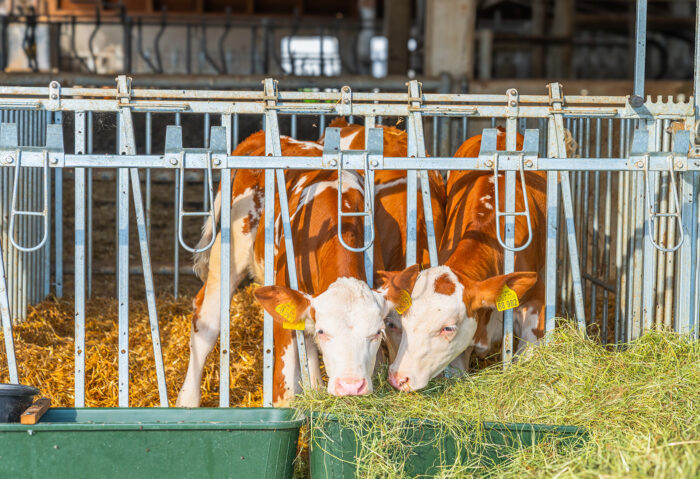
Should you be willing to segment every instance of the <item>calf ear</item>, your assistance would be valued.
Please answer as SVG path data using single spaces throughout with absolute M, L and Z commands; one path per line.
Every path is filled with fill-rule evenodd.
M 304 330 L 306 327 L 306 320 L 313 320 L 312 308 L 310 302 L 310 296 L 295 290 L 280 286 L 264 286 L 257 288 L 254 292 L 254 296 L 264 309 L 273 317 L 274 321 L 278 322 L 286 329 Z
M 397 272 L 381 271 L 377 272 L 377 279 L 376 284 L 382 284 L 380 290 L 392 308 L 400 306 L 403 311 L 398 311 L 402 315 L 408 307 L 402 304 L 406 302 L 405 298 L 410 296 L 420 271 L 420 267 L 416 264 L 407 268 L 403 271 Z
M 470 305 L 472 311 L 483 308 L 497 309 L 497 302 L 499 297 L 512 298 L 513 293 L 517 296 L 518 302 L 521 303 L 524 295 L 536 284 L 538 277 L 537 272 L 517 272 L 504 275 L 496 276 L 483 281 L 473 282 L 469 287 L 465 287 L 465 305 Z M 514 292 L 508 292 L 508 289 Z

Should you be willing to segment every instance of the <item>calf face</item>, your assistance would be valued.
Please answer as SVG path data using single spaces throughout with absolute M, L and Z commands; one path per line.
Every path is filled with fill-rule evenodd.
M 373 388 L 371 377 L 375 364 L 378 349 L 384 335 L 384 319 L 390 310 L 382 294 L 372 290 L 365 282 L 355 278 L 339 278 L 321 294 L 313 296 L 281 286 L 268 286 L 257 288 L 254 294 L 264 309 L 270 313 L 274 319 L 296 329 L 303 329 L 313 336 L 322 354 L 328 378 L 328 393 L 338 396 L 371 394 Z
M 398 305 L 403 312 L 401 341 L 395 359 L 389 369 L 389 382 L 396 388 L 404 391 L 421 389 L 427 385 L 428 381 L 442 372 L 447 365 L 474 344 L 474 337 L 477 327 L 477 311 L 481 309 L 496 310 L 496 300 L 507 285 L 520 299 L 537 282 L 537 274 L 533 272 L 520 272 L 496 276 L 480 281 L 470 279 L 447 266 L 432 267 L 420 273 L 417 265 L 400 272 L 387 275 L 387 281 L 381 290 L 392 307 Z

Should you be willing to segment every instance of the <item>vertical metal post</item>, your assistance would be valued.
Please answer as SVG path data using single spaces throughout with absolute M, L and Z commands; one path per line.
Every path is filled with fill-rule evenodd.
M 547 172 L 547 229 L 546 252 L 545 318 L 545 332 L 549 333 L 553 331 L 555 326 L 556 310 L 557 282 L 557 275 L 558 261 L 557 257 L 559 212 L 558 206 L 559 188 L 559 182 L 558 173 L 554 171 Z M 554 121 L 550 119 L 548 123 L 548 155 L 551 157 L 556 157 L 559 150 L 557 142 L 557 135 L 555 128 Z
M 119 378 L 118 387 L 119 407 L 128 407 L 129 403 L 129 322 L 129 313 L 128 309 L 129 301 L 129 170 L 125 168 L 118 168 L 118 202 L 117 225 L 118 237 L 117 274 L 118 296 L 118 362 Z M 127 107 L 119 113 L 120 119 L 120 127 L 118 132 L 120 148 L 120 154 L 127 154 L 128 149 L 126 144 L 129 140 L 124 127 L 123 114 L 131 114 Z
M 86 231 L 87 241 L 86 273 L 87 279 L 87 297 L 92 297 L 93 262 L 93 168 L 87 168 L 87 227 Z M 93 112 L 87 112 L 87 153 L 92 155 L 93 149 Z
M 578 251 L 577 247 L 572 198 L 571 193 L 570 179 L 568 171 L 560 171 L 561 189 L 567 232 L 567 240 L 569 252 L 569 261 L 572 280 L 572 286 L 577 323 L 579 328 L 585 330 L 585 316 Z M 554 112 L 552 118 L 555 124 L 554 131 L 557 137 L 557 143 L 559 147 L 559 154 L 564 156 L 566 151 L 564 140 L 563 113 L 559 112 Z M 563 94 L 559 83 L 549 83 L 551 103 L 555 109 L 561 110 L 563 102 Z
M 17 369 L 12 328 L 12 320 L 9 302 L 7 284 L 2 249 L 0 249 L 0 314 L 2 321 L 4 339 L 10 382 L 15 384 L 19 383 Z
M 150 245 L 151 231 L 151 222 L 152 200 L 152 172 L 149 167 L 146 171 L 146 183 L 145 187 L 146 195 L 145 203 L 146 215 L 146 230 L 148 239 Z M 146 155 L 150 155 L 152 152 L 152 113 L 147 111 L 145 118 L 145 149 Z
M 204 139 L 203 146 L 205 148 L 209 148 L 210 142 L 210 114 L 205 112 L 204 119 L 204 128 L 203 135 Z M 203 187 L 203 210 L 209 210 L 209 197 L 207 189 Z M 203 172 L 203 183 L 206 185 L 208 181 L 208 171 L 206 168 Z
M 180 247 L 177 232 L 174 235 L 174 251 L 173 249 L 174 258 L 173 281 L 174 297 L 178 299 L 179 289 L 179 268 L 180 264 L 179 257 L 179 249 Z M 174 226 L 176 232 L 179 219 L 178 203 L 179 193 L 179 178 L 180 172 L 177 168 L 174 173 L 175 177 L 174 194 L 175 192 L 174 209 Z M 175 124 L 180 127 L 181 124 L 181 113 L 175 113 Z
M 643 230 L 644 234 L 643 251 L 643 295 L 642 322 L 641 326 L 642 331 L 648 331 L 652 326 L 655 314 L 654 308 L 655 298 L 654 286 L 656 285 L 656 280 L 655 271 L 657 252 L 653 244 L 654 232 L 651 220 L 651 212 L 646 211 L 646 205 L 643 204 L 640 209 L 643 215 Z M 647 194 L 651 197 L 647 200 L 647 204 L 656 205 L 656 187 L 658 172 L 648 171 L 648 176 L 642 184 L 642 200 Z M 648 151 L 660 151 L 659 134 L 662 126 L 660 122 L 648 121 L 645 127 L 649 129 L 649 142 L 647 146 Z M 652 186 L 650 189 L 645 186 L 647 180 Z
M 232 182 L 231 169 L 221 169 L 221 191 L 222 199 L 221 203 L 220 264 L 220 364 L 220 384 L 219 407 L 229 407 L 230 403 L 230 325 L 231 277 L 230 272 L 231 262 L 230 258 L 231 252 L 231 200 L 224 201 L 223 198 L 231 198 Z M 227 151 L 231 151 L 232 119 L 230 114 L 222 114 L 221 119 L 221 125 L 225 128 Z
M 637 0 L 636 6 L 635 53 L 634 82 L 634 95 L 644 98 L 645 65 L 646 53 L 646 39 L 647 7 L 647 0 Z
M 506 151 L 517 151 L 518 105 L 518 92 L 514 89 L 507 90 L 508 102 L 506 109 Z M 502 359 L 505 367 L 512 361 L 514 340 L 513 335 L 513 309 L 509 309 L 503 312 L 503 334 Z M 516 171 L 508 170 L 505 174 L 505 212 L 510 213 L 515 211 L 516 203 Z M 510 214 L 505 216 L 505 227 L 504 236 L 506 245 L 510 248 L 515 247 L 515 217 Z M 510 249 L 504 249 L 504 274 L 512 273 L 514 269 L 515 253 Z M 523 189 L 523 195 L 527 195 L 524 184 Z M 497 221 L 496 227 L 500 229 L 500 221 Z M 498 177 L 493 181 L 499 181 Z M 499 168 L 496 163 L 495 168 Z M 498 162 L 498 156 L 495 161 Z
M 54 199 L 55 245 L 55 293 L 57 297 L 63 298 L 63 170 L 60 168 L 55 168 L 55 195 Z M 54 124 L 62 124 L 62 112 L 54 112 Z
M 274 267 L 274 236 L 275 210 L 274 206 L 275 186 L 275 179 L 274 170 L 267 169 L 265 172 L 265 195 L 264 202 L 265 222 L 264 273 L 264 281 L 265 285 L 273 285 L 275 282 Z M 264 335 L 263 358 L 263 406 L 267 407 L 271 407 L 273 403 L 272 398 L 274 355 L 273 351 L 274 345 L 272 316 L 268 313 L 264 311 Z M 265 117 L 262 122 L 265 123 Z
M 280 215 L 284 233 L 288 275 L 290 288 L 297 290 L 298 285 L 292 233 L 291 230 L 287 190 L 283 169 L 276 169 L 275 173 L 277 181 L 278 195 L 280 206 Z M 268 109 L 265 113 L 265 155 L 282 156 L 278 118 L 276 109 Z M 310 385 L 306 347 L 304 335 L 304 331 L 295 331 L 300 374 L 303 385 Z M 270 99 L 276 96 L 276 83 L 271 79 L 265 79 L 264 84 L 266 98 Z M 273 221 L 272 238 L 274 241 L 274 214 L 271 218 Z M 273 106 L 275 101 L 268 100 L 267 106 Z M 267 183 L 267 175 L 270 170 L 266 170 L 266 185 Z M 268 237 L 266 227 L 266 247 Z M 274 200 L 274 188 L 271 193 Z M 266 226 L 270 218 L 266 217 Z M 267 276 L 267 261 L 265 275 Z M 266 201 L 268 192 L 266 187 Z
M 437 248 L 434 225 L 432 207 L 431 190 L 428 171 L 422 170 L 420 172 L 421 190 L 424 218 L 426 226 L 427 239 L 430 262 L 430 266 L 438 266 L 438 260 Z M 424 158 L 427 156 L 423 126 L 423 119 L 420 111 L 412 111 L 409 115 L 407 124 L 408 128 L 408 153 L 409 157 Z M 422 97 L 421 84 L 414 80 L 409 83 L 409 96 L 412 100 L 412 106 L 419 107 Z M 414 208 L 417 210 L 417 194 Z M 411 207 L 410 198 L 407 199 L 409 208 Z
M 374 245 L 372 244 L 364 253 L 364 259 L 366 278 L 369 286 L 373 288 L 374 260 Z M 370 129 L 375 127 L 375 117 L 371 116 L 367 116 L 365 119 L 365 149 L 367 149 L 369 144 L 369 133 Z M 365 217 L 364 232 L 365 241 L 368 241 L 372 233 L 371 229 L 372 226 Z M 369 184 L 374 185 L 374 170 L 369 170 L 371 175 Z M 374 187 L 372 187 L 371 196 L 369 200 L 374 205 Z M 374 206 L 370 209 L 374 213 Z
M 74 352 L 75 356 L 74 365 L 75 370 L 74 385 L 74 407 L 85 407 L 85 358 L 86 282 L 85 278 L 86 272 L 86 214 L 85 210 L 86 202 L 86 173 L 85 168 L 75 168 L 75 243 L 74 272 L 75 298 L 75 331 Z M 86 154 L 86 112 L 75 112 L 75 154 Z

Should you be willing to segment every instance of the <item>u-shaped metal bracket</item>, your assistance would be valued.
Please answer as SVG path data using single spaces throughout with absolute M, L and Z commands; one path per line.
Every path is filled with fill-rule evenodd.
M 31 252 L 36 251 L 43 247 L 47 242 L 49 231 L 49 218 L 48 214 L 49 208 L 49 196 L 48 192 L 49 178 L 49 154 L 47 150 L 42 151 L 43 157 L 43 211 L 19 210 L 16 209 L 17 198 L 18 194 L 19 178 L 21 167 L 22 150 L 18 149 L 16 155 L 16 161 L 11 201 L 11 205 L 9 227 L 8 233 L 11 244 L 18 250 L 24 252 Z M 42 239 L 37 245 L 31 246 L 24 246 L 15 241 L 15 220 L 17 216 L 38 217 L 43 217 L 44 229 L 44 233 Z
M 214 201 L 212 171 L 212 157 L 211 152 L 206 152 L 206 187 L 208 192 L 209 204 L 209 211 L 198 211 L 190 212 L 184 211 L 185 167 L 184 169 L 185 157 L 185 152 L 180 152 L 180 159 L 179 192 L 178 203 L 178 239 L 181 246 L 190 253 L 198 254 L 208 250 L 212 247 L 216 239 L 216 220 L 214 208 Z M 201 248 L 191 247 L 186 243 L 183 237 L 183 217 L 203 217 L 208 215 L 212 223 L 212 236 L 210 242 L 205 246 Z
M 644 162 L 644 177 L 647 208 L 647 213 L 649 220 L 649 239 L 652 245 L 658 250 L 662 252 L 675 252 L 681 247 L 685 239 L 685 236 L 681 214 L 679 194 L 676 182 L 673 155 L 669 155 L 668 160 L 669 165 L 668 170 L 670 177 L 670 185 L 675 211 L 676 212 L 660 213 L 655 211 L 651 201 L 651 191 L 649 177 L 649 155 L 645 155 Z M 680 239 L 677 244 L 669 248 L 663 247 L 654 240 L 655 223 L 654 222 L 657 217 L 674 217 L 677 221 L 680 234 Z
M 343 185 L 342 178 L 344 170 L 342 164 L 342 155 L 337 167 L 338 177 L 337 199 L 338 217 L 337 232 L 339 241 L 344 248 L 353 252 L 364 252 L 373 245 L 375 238 L 374 211 L 372 188 L 373 186 L 369 180 L 369 161 L 368 156 L 365 152 L 363 155 L 364 162 L 364 187 L 365 207 L 363 212 L 344 212 L 342 208 L 342 193 Z M 362 247 L 354 247 L 350 246 L 344 241 L 342 233 L 342 219 L 345 217 L 365 217 L 369 223 L 371 235 L 369 239 L 364 238 L 364 242 Z
M 533 235 L 529 205 L 524 172 L 524 162 L 522 153 L 519 155 L 518 160 L 519 171 L 522 188 L 524 204 L 524 211 L 519 211 L 508 212 L 500 210 L 499 199 L 499 192 L 498 169 L 499 154 L 495 153 L 493 162 L 494 164 L 493 169 L 494 187 L 495 191 L 494 198 L 494 203 L 496 226 L 497 241 L 503 248 L 509 251 L 516 252 L 522 251 L 528 247 L 532 241 Z M 511 247 L 506 244 L 501 237 L 500 218 L 509 216 L 515 217 L 520 216 L 525 216 L 528 230 L 528 236 L 527 240 L 523 245 L 515 247 Z M 516 187 L 516 197 L 517 195 L 517 184 Z
M 168 125 L 166 131 L 165 153 L 171 158 L 171 164 L 178 167 L 180 172 L 178 181 L 179 191 L 177 202 L 177 232 L 179 244 L 187 251 L 196 254 L 209 250 L 214 244 L 216 237 L 216 215 L 214 197 L 213 172 L 213 154 L 226 154 L 226 132 L 224 127 L 215 126 L 210 128 L 210 148 L 182 148 L 182 131 L 180 126 Z M 200 156 L 204 155 L 206 172 L 205 185 L 209 201 L 209 209 L 205 211 L 184 211 L 185 165 L 187 155 Z M 212 238 L 208 244 L 200 248 L 192 247 L 187 244 L 183 237 L 183 217 L 208 217 L 212 222 Z

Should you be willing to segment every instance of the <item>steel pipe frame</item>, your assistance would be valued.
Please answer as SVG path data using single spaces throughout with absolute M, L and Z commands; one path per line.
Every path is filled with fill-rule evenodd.
M 332 100 L 334 94 L 302 94 L 278 92 L 274 103 L 270 105 L 271 98 L 260 98 L 259 93 L 239 92 L 246 102 L 207 102 L 214 94 L 199 95 L 196 101 L 187 102 L 187 108 L 182 108 L 183 103 L 168 102 L 156 104 L 147 100 L 137 103 L 128 100 L 126 105 L 109 100 L 70 99 L 60 100 L 57 110 L 56 99 L 34 101 L 30 106 L 42 108 L 51 107 L 54 111 L 64 111 L 79 107 L 90 107 L 92 111 L 116 111 L 127 107 L 131 111 L 173 111 L 173 107 L 183 112 L 219 113 L 224 107 L 228 113 L 261 113 L 261 107 L 256 101 L 264 100 L 262 111 L 269 117 L 271 112 L 278 113 L 351 114 L 373 118 L 375 114 L 408 116 L 412 115 L 441 116 L 508 117 L 507 106 L 484 104 L 502 102 L 507 97 L 499 95 L 422 95 L 421 107 L 414 104 L 377 103 L 373 101 L 398 102 L 408 100 L 408 96 L 401 94 L 351 95 L 352 100 L 373 102 L 368 104 L 334 105 L 331 109 L 327 105 L 291 104 L 309 97 L 313 100 Z M 695 112 L 686 104 L 650 104 L 646 112 L 640 113 L 631 109 L 622 97 L 595 98 L 587 97 L 563 97 L 568 107 L 559 109 L 555 117 L 547 105 L 527 105 L 545 102 L 543 96 L 522 96 L 516 118 L 541 118 L 551 121 L 557 118 L 572 117 L 617 118 L 625 120 L 638 119 L 694 118 Z M 124 172 L 129 168 L 168 168 L 165 155 L 136 155 L 125 150 L 126 155 L 51 154 L 51 167 L 55 169 L 100 167 L 117 168 Z M 330 168 L 322 158 L 294 157 L 281 157 L 279 152 L 273 151 L 273 156 L 257 157 L 237 157 L 226 155 L 222 162 L 222 178 L 226 180 L 231 168 L 303 169 Z M 624 158 L 584 158 L 573 160 L 562 158 L 539 158 L 535 166 L 528 169 L 551 172 L 564 171 L 640 171 Z M 468 169 L 491 170 L 477 158 L 384 158 L 383 164 L 373 169 L 403 169 L 423 171 L 431 169 L 455 170 Z M 201 169 L 205 159 L 189 154 L 186 162 L 178 167 L 185 169 Z M 499 162 L 499 169 L 513 174 L 518 169 L 516 158 L 506 157 Z M 25 91 L 21 88 L 0 87 L 0 96 L 12 93 L 42 95 L 46 91 Z M 700 161 L 688 161 L 683 166 L 685 178 L 700 169 Z M 131 98 L 155 96 L 163 92 L 156 90 L 144 91 L 132 90 Z M 24 166 L 33 166 L 42 160 L 27 151 Z M 458 101 L 466 105 L 427 105 L 431 101 Z M 666 171 L 663 164 L 649 164 L 650 171 Z M 695 207 L 691 197 L 686 193 L 684 207 Z M 63 93 L 67 95 L 80 93 L 82 89 L 66 89 Z M 5 101 L 6 105 L 21 105 L 23 100 Z M 687 215 L 690 219 L 690 229 L 695 231 L 694 215 Z M 76 259 L 76 271 L 83 267 L 83 259 Z M 604 106 L 597 108 L 591 105 L 600 100 Z M 348 160 L 347 168 L 359 167 Z M 76 182 L 83 183 L 82 174 L 78 174 Z M 510 135 L 513 139 L 513 126 L 509 125 Z M 120 397 L 127 391 L 121 386 Z M 1 156 L 7 164 L 8 154 Z M 683 161 L 684 157 L 679 156 L 673 160 Z M 690 189 L 684 182 L 684 193 Z M 286 98 L 290 105 L 280 102 Z M 231 97 L 230 92 L 223 92 L 225 96 Z M 124 382 L 120 373 L 120 386 Z M 688 271 L 695 271 L 691 264 Z M 586 107 L 571 107 L 578 104 Z M 613 108 L 608 105 L 618 103 Z

